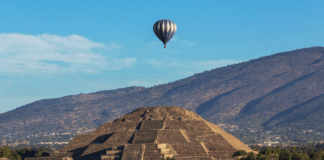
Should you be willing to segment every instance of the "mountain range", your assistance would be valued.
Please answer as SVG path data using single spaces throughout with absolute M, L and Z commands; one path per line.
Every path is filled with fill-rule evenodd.
M 28 133 L 76 131 L 80 128 L 96 128 L 105 123 L 118 118 L 140 107 L 157 106 L 177 106 L 193 111 L 206 120 L 216 124 L 229 124 L 247 128 L 253 127 L 268 130 L 278 130 L 282 132 L 289 130 L 311 130 L 324 133 L 324 104 L 324 47 L 312 47 L 274 54 L 240 63 L 214 69 L 193 75 L 189 77 L 165 84 L 161 84 L 148 88 L 136 86 L 112 90 L 108 90 L 85 94 L 72 95 L 51 99 L 44 99 L 22 106 L 10 111 L 0 114 L 0 134 L 13 133 Z

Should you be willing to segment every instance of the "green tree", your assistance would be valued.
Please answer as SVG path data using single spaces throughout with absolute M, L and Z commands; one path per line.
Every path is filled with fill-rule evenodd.
M 261 160 L 270 160 L 270 158 L 268 155 L 264 157 L 263 156 Z
M 312 150 L 309 154 L 309 158 L 312 160 L 316 160 L 317 158 L 317 153 L 313 151 Z
M 271 148 L 271 153 L 280 155 L 280 154 L 282 151 L 281 147 L 282 148 L 281 146 L 278 146 L 276 147 L 272 149 Z
M 260 151 L 261 154 L 266 155 L 270 155 L 271 151 L 271 149 L 270 149 L 267 147 L 263 149 Z
M 324 160 L 324 159 L 322 159 L 323 154 L 324 155 L 322 151 L 319 150 L 317 153 L 317 154 L 316 158 L 317 156 L 316 160 Z
M 279 157 L 276 155 L 271 156 L 276 160 L 279 160 Z
M 256 157 L 256 160 L 262 160 L 263 157 L 262 156 L 261 152 L 259 152 Z
M 293 153 L 297 153 L 296 148 L 297 147 L 292 147 L 290 152 L 293 154 Z
M 39 147 L 41 148 L 38 148 L 35 154 L 35 157 L 40 157 L 49 156 L 49 154 L 50 150 L 48 148 L 44 147 Z
M 285 150 L 281 152 L 279 156 L 279 160 L 291 160 L 291 157 L 292 155 L 289 150 L 285 149 Z
M 252 149 L 255 151 L 259 151 L 259 148 L 256 146 L 255 145 Z
M 291 159 L 294 160 L 306 160 L 310 158 L 306 157 L 308 156 L 302 153 L 295 153 L 297 152 L 293 153 Z
M 245 160 L 256 160 L 255 154 L 253 152 L 249 152 L 251 153 L 248 153 L 248 155 Z
M 28 157 L 35 157 L 35 152 L 36 154 L 35 150 L 34 150 L 31 148 L 24 148 L 22 149 L 18 149 L 17 152 L 22 158 L 23 159 L 27 158 Z
M 2 147 L 4 148 L 0 148 L 0 157 L 10 158 L 10 156 L 12 156 L 10 148 L 7 146 Z
M 233 156 L 233 157 L 236 156 L 246 155 L 249 154 L 245 151 L 243 150 L 239 150 L 235 152 Z
M 9 158 L 12 160 L 22 160 L 22 156 L 17 153 L 17 151 L 13 151 L 12 154 L 13 155 Z

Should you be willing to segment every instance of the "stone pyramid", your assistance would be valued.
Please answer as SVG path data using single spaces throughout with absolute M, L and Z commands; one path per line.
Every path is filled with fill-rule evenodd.
M 215 125 L 205 120 L 195 113 L 180 107 L 146 107 L 140 108 L 111 122 L 105 123 L 89 134 L 77 135 L 62 149 L 57 157 L 63 157 L 69 155 L 75 160 L 91 159 L 92 160 L 160 160 L 167 157 L 174 158 L 177 160 L 205 160 L 230 159 L 234 152 L 238 150 L 244 150 L 251 153 L 251 149 L 232 135 L 227 133 Z M 55 155 L 50 156 L 55 158 Z

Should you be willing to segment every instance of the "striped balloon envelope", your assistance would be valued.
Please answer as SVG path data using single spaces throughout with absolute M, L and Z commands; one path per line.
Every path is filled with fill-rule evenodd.
M 153 26 L 153 30 L 156 36 L 163 42 L 164 46 L 165 49 L 166 47 L 166 43 L 172 38 L 175 33 L 177 29 L 177 27 L 175 23 L 173 21 L 165 19 L 164 19 L 157 21 Z

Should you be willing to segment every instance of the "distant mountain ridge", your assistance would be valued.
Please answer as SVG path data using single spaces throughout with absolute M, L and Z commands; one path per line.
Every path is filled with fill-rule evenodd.
M 102 124 L 120 117 L 140 107 L 157 106 L 178 106 L 195 112 L 203 118 L 216 124 L 222 123 L 261 127 L 270 130 L 281 128 L 311 129 L 324 133 L 324 127 L 321 123 L 324 119 L 324 109 L 323 105 L 324 97 L 324 47 L 311 47 L 267 56 L 241 63 L 206 71 L 177 81 L 148 88 L 142 87 L 132 87 L 86 94 L 72 95 L 59 98 L 42 100 L 31 103 L 0 115 L 0 134 L 19 132 L 37 132 L 54 131 L 58 132 L 75 131 L 79 128 L 96 128 Z

